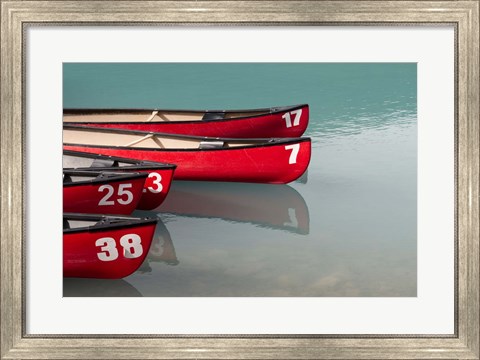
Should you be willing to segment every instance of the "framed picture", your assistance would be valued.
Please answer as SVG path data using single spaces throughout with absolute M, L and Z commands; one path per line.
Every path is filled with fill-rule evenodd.
M 479 0 L 473 1 L 245 1 L 147 1 L 1 1 L 1 172 L 1 358 L 326 358 L 454 358 L 479 359 L 479 38 Z M 62 161 L 62 109 L 69 108 L 235 108 L 251 109 L 309 103 L 310 120 L 306 135 L 312 143 L 309 171 L 289 186 L 211 184 L 173 185 L 157 228 L 162 241 L 149 256 L 151 265 L 124 281 L 102 282 L 62 279 L 61 186 L 59 179 Z M 296 126 L 298 110 L 282 117 L 287 128 Z

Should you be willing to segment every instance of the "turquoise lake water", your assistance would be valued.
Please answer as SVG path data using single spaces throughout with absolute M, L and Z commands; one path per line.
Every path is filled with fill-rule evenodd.
M 307 175 L 287 185 L 197 182 L 173 182 L 168 198 L 180 204 L 179 209 L 160 208 L 153 212 L 137 211 L 133 215 L 156 217 L 160 219 L 153 245 L 145 263 L 132 276 L 119 280 L 64 279 L 64 296 L 229 296 L 404 297 L 417 295 L 417 66 L 413 63 L 175 63 L 122 64 L 66 63 L 63 69 L 63 103 L 66 108 L 142 108 L 221 109 L 260 108 L 307 103 L 310 107 L 310 123 L 305 135 L 312 138 L 312 156 Z M 203 199 L 209 206 L 202 207 L 196 199 Z

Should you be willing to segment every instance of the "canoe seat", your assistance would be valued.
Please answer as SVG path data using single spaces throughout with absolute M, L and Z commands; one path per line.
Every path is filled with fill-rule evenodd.
M 91 167 L 118 167 L 118 161 L 107 159 L 96 159 L 92 162 Z
M 201 149 L 210 149 L 223 148 L 225 145 L 224 141 L 201 141 L 198 148 Z
M 64 231 L 66 229 L 70 229 L 70 226 L 68 220 L 64 218 L 63 221 L 63 227 Z
M 63 183 L 67 183 L 72 182 L 72 180 L 71 176 L 67 174 L 63 174 Z
M 221 120 L 225 118 L 225 112 L 207 112 L 203 115 L 202 120 Z

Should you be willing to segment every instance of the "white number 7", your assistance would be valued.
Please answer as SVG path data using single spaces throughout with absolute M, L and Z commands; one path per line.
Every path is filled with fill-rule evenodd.
M 289 164 L 295 164 L 296 162 L 298 153 L 300 148 L 300 144 L 296 143 L 298 144 L 294 144 L 285 146 L 286 151 L 287 150 L 291 150 L 291 153 L 289 159 Z
M 286 123 L 286 127 L 288 128 L 292 127 L 292 124 L 291 115 L 295 115 L 293 122 L 293 126 L 297 126 L 299 125 L 302 112 L 302 109 L 298 109 L 290 112 L 285 113 L 282 117 L 285 121 Z

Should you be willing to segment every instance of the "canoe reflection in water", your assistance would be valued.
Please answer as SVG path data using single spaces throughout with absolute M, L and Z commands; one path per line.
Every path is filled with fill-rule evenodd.
M 136 288 L 124 279 L 103 279 L 81 278 L 63 278 L 63 296 L 68 297 L 139 297 L 143 296 Z
M 141 272 L 150 272 L 151 270 L 148 264 L 150 262 L 161 262 L 170 265 L 178 265 L 179 261 L 177 258 L 174 246 L 169 232 L 162 220 L 159 213 L 157 213 L 150 211 L 137 210 L 132 213 L 136 216 L 157 217 L 158 219 L 157 225 L 146 261 L 142 265 L 139 270 Z
M 163 213 L 169 213 L 182 216 L 205 218 L 218 218 L 230 221 L 249 223 L 264 227 L 283 230 L 300 234 L 309 234 L 309 214 L 307 205 L 300 193 L 290 186 L 286 185 L 216 182 L 174 181 L 172 185 L 169 194 L 163 204 L 153 211 Z

